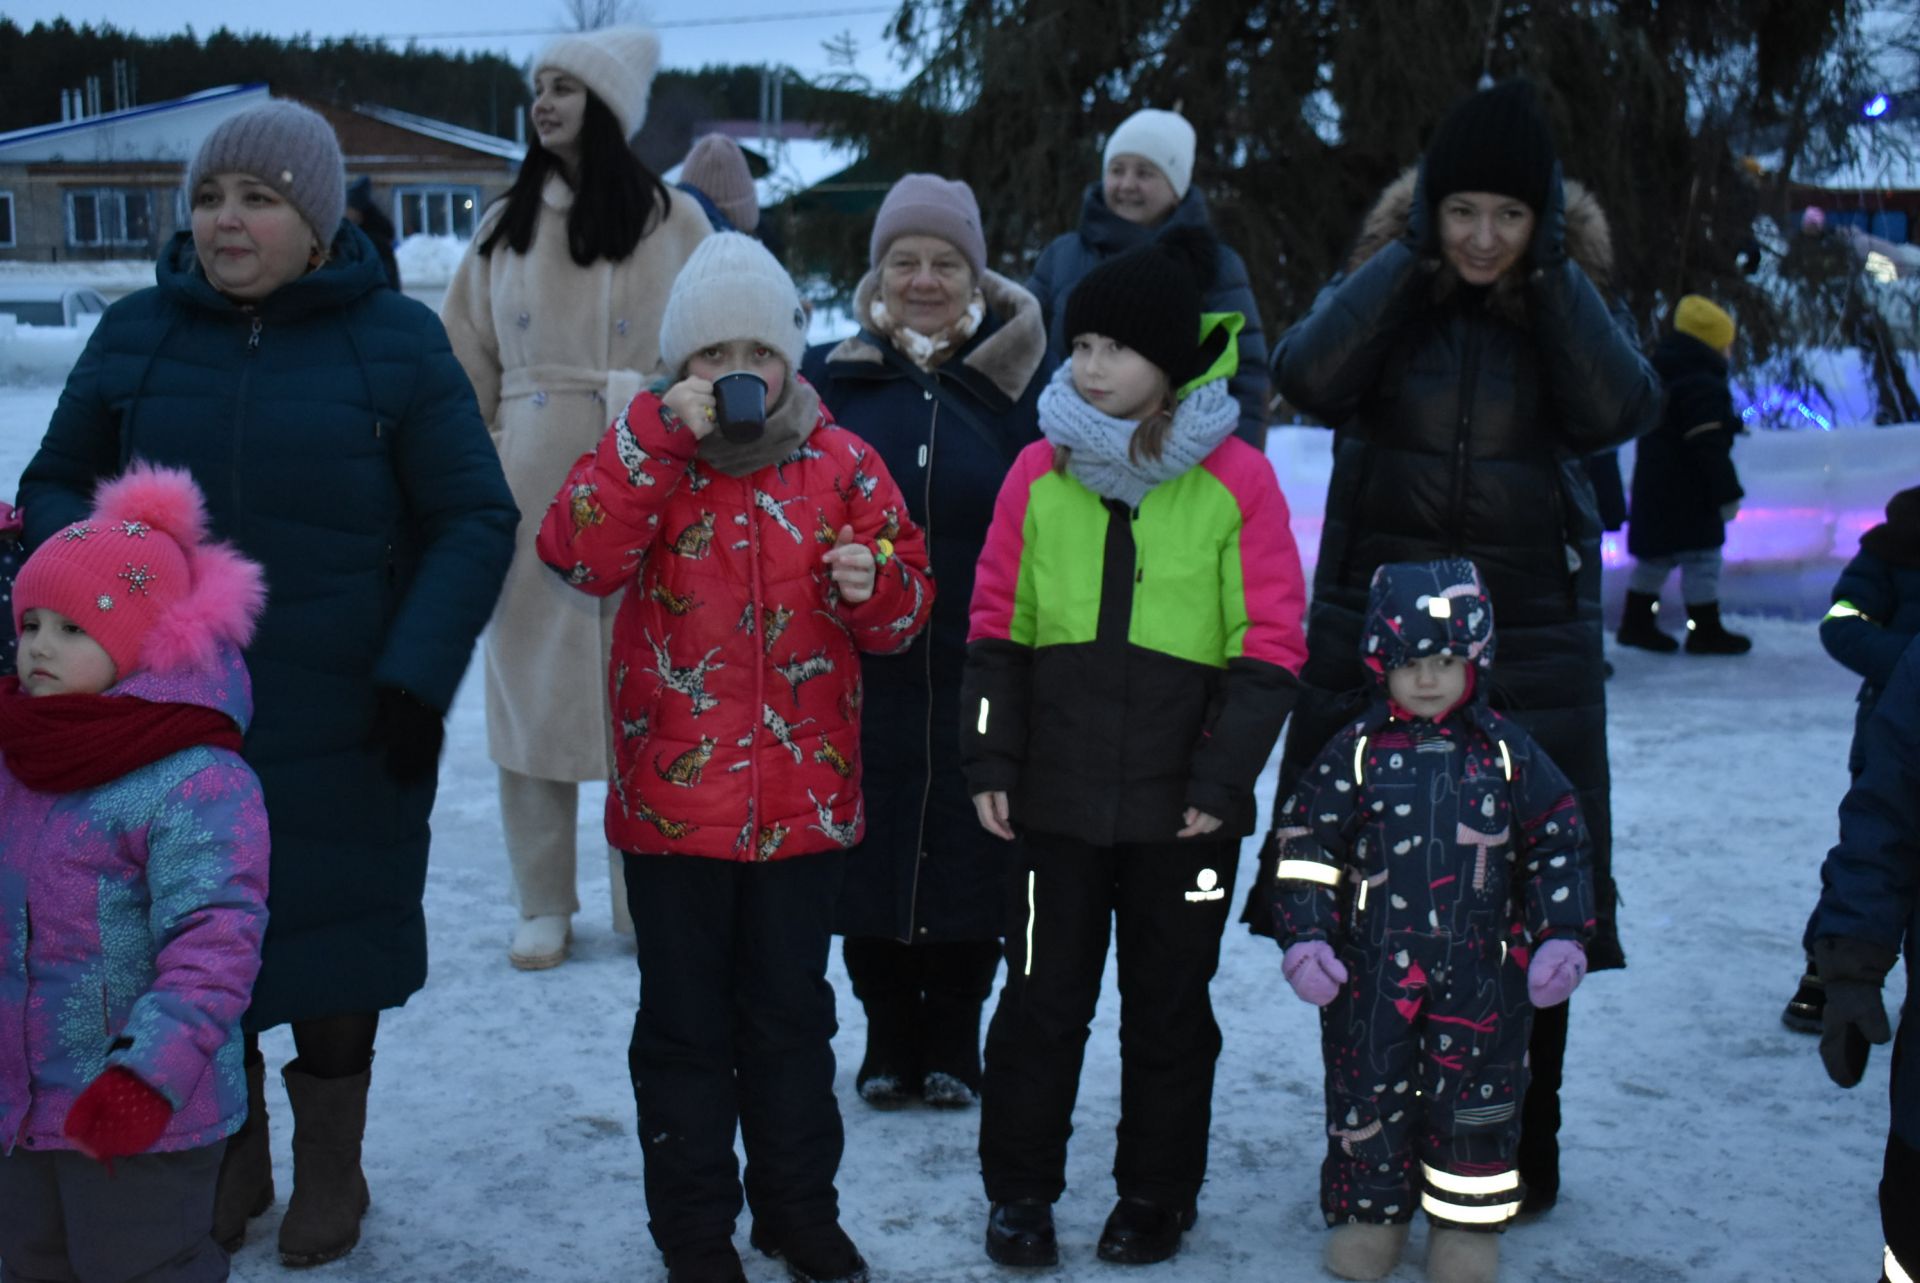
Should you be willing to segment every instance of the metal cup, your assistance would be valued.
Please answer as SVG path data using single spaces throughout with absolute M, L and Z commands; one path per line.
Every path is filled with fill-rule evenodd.
M 759 376 L 748 371 L 736 371 L 723 375 L 714 381 L 713 388 L 716 404 L 716 421 L 718 429 L 725 440 L 738 444 L 751 442 L 760 438 L 765 432 L 767 383 Z

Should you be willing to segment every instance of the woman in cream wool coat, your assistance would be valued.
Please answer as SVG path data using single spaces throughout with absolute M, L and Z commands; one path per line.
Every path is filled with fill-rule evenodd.
M 442 318 L 475 390 L 517 503 L 526 514 L 542 512 L 575 460 L 591 449 L 658 363 L 660 316 L 677 273 L 710 226 L 692 198 L 672 192 L 634 158 L 626 144 L 642 125 L 660 46 L 653 32 L 628 27 L 557 39 L 534 60 L 534 136 L 513 189 L 487 211 L 446 295 Z M 575 842 L 578 782 L 608 779 L 610 769 L 605 679 L 618 596 L 597 600 L 573 591 L 540 563 L 533 547 L 539 521 L 523 522 L 511 570 L 483 644 L 489 751 L 499 769 L 502 819 L 521 918 L 508 956 L 520 969 L 548 968 L 566 959 L 576 899 Z M 630 933 L 617 857 L 611 859 L 615 928 Z

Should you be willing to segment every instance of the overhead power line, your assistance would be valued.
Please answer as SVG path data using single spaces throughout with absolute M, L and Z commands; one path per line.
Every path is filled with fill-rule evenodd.
M 751 25 L 830 18 L 880 15 L 895 12 L 895 5 L 868 5 L 824 10 L 792 11 L 723 17 L 653 21 L 637 24 L 656 29 L 677 29 Z M 420 41 L 505 38 L 567 34 L 569 29 L 552 25 L 540 27 L 405 33 L 365 33 L 373 38 L 396 41 Z

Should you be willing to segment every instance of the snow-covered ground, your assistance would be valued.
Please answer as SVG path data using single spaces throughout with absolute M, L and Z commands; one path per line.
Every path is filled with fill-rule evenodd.
M 1619 653 L 1611 694 L 1619 875 L 1629 970 L 1593 976 L 1575 999 L 1567 1090 L 1563 1202 L 1549 1218 L 1506 1235 L 1508 1280 L 1656 1283 L 1872 1278 L 1879 1242 L 1873 1199 L 1886 1112 L 1886 1052 L 1878 1052 L 1864 1086 L 1845 1094 L 1824 1079 L 1812 1039 L 1784 1031 L 1777 1015 L 1799 972 L 1798 936 L 1842 788 L 1853 684 L 1820 651 L 1811 625 L 1758 620 L 1756 654 L 1736 661 Z M 631 953 L 607 928 L 604 868 L 585 868 L 577 960 L 551 973 L 519 975 L 503 959 L 511 914 L 477 686 L 469 681 L 453 716 L 427 901 L 434 955 L 429 988 L 384 1021 L 365 1159 L 375 1201 L 359 1251 L 323 1274 L 341 1280 L 485 1281 L 664 1277 L 647 1236 L 625 1050 L 638 986 Z M 1159 1277 L 1249 1283 L 1318 1278 L 1317 1163 L 1322 1144 L 1316 1019 L 1280 979 L 1278 950 L 1231 926 L 1213 996 L 1226 1037 L 1216 1094 L 1211 1176 L 1182 1256 Z M 845 1221 L 882 1281 L 983 1281 L 1010 1277 L 984 1260 L 974 1114 L 876 1113 L 853 1096 L 864 1022 L 835 958 L 842 1027 L 836 1042 L 848 1143 L 840 1181 Z M 1090 1046 L 1060 1223 L 1064 1283 L 1113 1279 L 1091 1250 L 1113 1195 L 1109 1172 L 1117 1107 L 1116 1009 L 1110 979 Z M 282 1278 L 271 1244 L 283 1203 L 263 1218 L 235 1266 L 239 1280 Z M 283 1094 L 269 1088 L 282 1197 L 290 1171 Z M 582 807 L 581 849 L 596 850 L 597 805 Z M 749 1253 L 749 1279 L 774 1283 L 782 1268 Z M 273 1064 L 292 1055 L 283 1033 L 267 1046 Z M 1251 877 L 1253 844 L 1246 844 L 1239 877 Z
M 1757 638 L 1753 655 L 1726 660 L 1617 651 L 1610 718 L 1622 928 L 1631 968 L 1593 976 L 1575 997 L 1567 1089 L 1563 1201 L 1549 1217 L 1505 1236 L 1506 1279 L 1554 1283 L 1724 1283 L 1873 1277 L 1880 1245 L 1874 1196 L 1886 1119 L 1887 1052 L 1876 1050 L 1866 1084 L 1844 1093 L 1825 1080 L 1812 1039 L 1782 1030 L 1777 1016 L 1799 972 L 1798 938 L 1843 788 L 1854 682 L 1822 653 L 1810 622 L 1740 620 Z M 504 959 L 512 917 L 478 687 L 469 680 L 452 714 L 427 897 L 434 963 L 428 988 L 383 1021 L 365 1155 L 374 1201 L 358 1251 L 312 1277 L 372 1283 L 466 1283 L 664 1277 L 647 1234 L 625 1052 L 638 985 L 631 950 L 609 932 L 603 863 L 585 859 L 575 961 L 551 973 L 519 974 Z M 1223 1283 L 1318 1279 L 1322 1236 L 1315 1204 L 1321 1133 L 1316 1019 L 1281 980 L 1276 949 L 1230 926 L 1213 996 L 1227 1040 L 1219 1071 L 1210 1178 L 1182 1255 L 1153 1277 Z M 984 1260 L 974 1113 L 875 1113 L 852 1093 L 864 1022 L 835 958 L 842 1027 L 836 1042 L 848 1143 L 840 1181 L 845 1222 L 882 1281 L 956 1283 L 1010 1278 Z M 1058 1210 L 1064 1263 L 1045 1277 L 1078 1283 L 1117 1277 L 1091 1250 L 1113 1194 L 1108 1174 L 1117 1104 L 1116 1003 L 1109 982 L 1089 1049 L 1066 1194 Z M 0 493 L 10 494 L 58 393 L 50 387 L 0 389 Z M 280 1201 L 256 1226 L 233 1271 L 245 1283 L 286 1277 L 272 1248 L 291 1174 L 285 1093 L 269 1082 Z M 588 790 L 578 826 L 582 851 L 598 851 L 598 790 Z M 1298 502 L 1311 473 L 1278 442 L 1274 456 Z M 748 1251 L 740 1235 L 752 1283 L 783 1279 L 783 1268 Z M 1416 1280 L 1424 1230 L 1418 1230 L 1397 1281 Z M 266 1040 L 273 1065 L 292 1055 L 284 1030 Z M 1252 842 L 1243 850 L 1240 886 L 1252 875 Z

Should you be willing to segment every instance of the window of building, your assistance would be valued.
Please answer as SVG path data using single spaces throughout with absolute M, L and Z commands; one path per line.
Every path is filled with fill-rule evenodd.
M 464 186 L 407 186 L 396 189 L 399 234 L 403 237 L 418 234 L 449 235 L 462 239 L 471 239 L 480 211 L 479 188 Z
M 66 194 L 68 244 L 75 247 L 146 246 L 151 244 L 153 233 L 153 204 L 151 191 L 140 188 L 96 188 L 69 190 Z
M 11 192 L 0 192 L 0 248 L 9 248 L 14 246 L 16 241 L 14 211 L 14 199 Z

